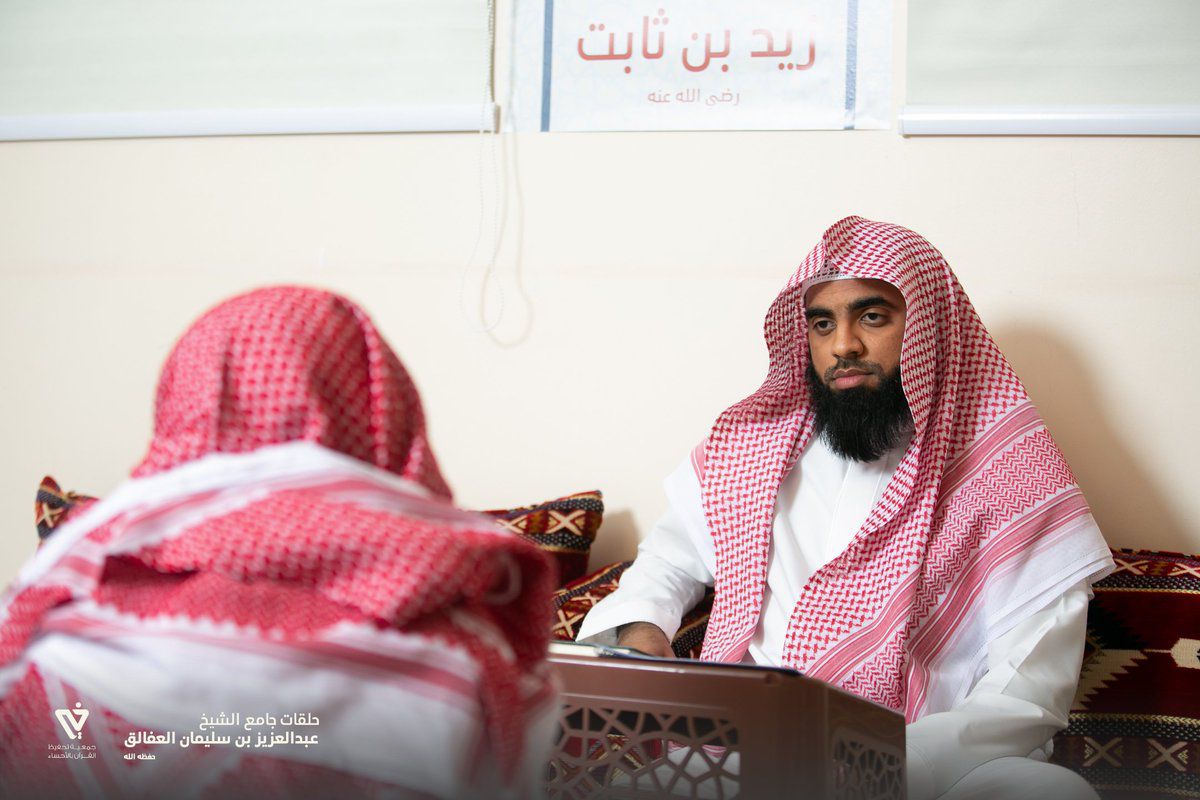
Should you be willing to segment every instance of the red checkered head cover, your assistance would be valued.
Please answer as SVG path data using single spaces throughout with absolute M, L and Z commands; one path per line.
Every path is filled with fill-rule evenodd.
M 158 390 L 155 437 L 133 479 L 58 529 L 0 598 L 0 743 L 0 784 L 20 796 L 46 796 L 47 782 L 67 774 L 38 754 L 48 740 L 22 732 L 53 729 L 55 699 L 67 691 L 85 693 L 95 717 L 108 712 L 145 728 L 170 727 L 246 703 L 265 709 L 337 712 L 336 732 L 307 758 L 347 795 L 385 789 L 408 796 L 467 796 L 454 787 L 488 786 L 489 796 L 522 797 L 543 743 L 535 737 L 553 711 L 554 686 L 544 664 L 554 571 L 547 554 L 481 515 L 454 508 L 429 446 L 417 392 L 403 368 L 361 309 L 339 296 L 312 289 L 281 287 L 254 291 L 216 306 L 187 331 L 168 358 Z M 147 794 L 146 769 L 179 786 L 223 774 L 240 787 L 271 779 L 277 796 L 296 763 L 287 752 L 252 753 L 238 745 L 237 751 L 189 748 L 186 772 L 163 760 L 134 772 L 119 750 L 108 751 L 115 797 Z M 50 665 L 38 660 L 37 645 L 53 632 L 73 654 Z M 111 643 L 122 664 L 97 669 L 89 642 Z M 399 757 L 381 760 L 358 746 L 365 740 L 391 748 Z M 150 681 L 110 681 L 123 668 L 156 676 Z M 109 785 L 97 770 L 86 777 L 87 786 Z M 223 660 L 240 665 L 230 681 Z M 302 695 L 308 709 L 286 708 Z
M 913 416 L 915 435 L 886 490 L 847 549 L 815 573 L 803 589 L 791 618 L 783 657 L 786 664 L 917 717 L 923 712 L 925 696 L 921 677 L 961 632 L 962 620 L 979 609 L 980 581 L 1060 530 L 1090 515 L 1073 477 L 1022 386 L 980 320 L 943 256 L 919 234 L 895 225 L 848 216 L 828 229 L 769 309 L 764 326 L 771 366 L 760 389 L 719 415 L 699 457 L 703 502 L 717 557 L 716 597 L 702 657 L 733 662 L 742 659 L 758 622 L 766 579 L 776 498 L 782 481 L 813 434 L 813 417 L 804 373 L 810 357 L 803 308 L 804 291 L 818 281 L 840 278 L 880 279 L 897 286 L 908 304 L 900 365 L 903 388 Z M 1021 590 L 1035 597 L 1047 587 L 1025 586 Z M 957 624 L 935 624 L 956 614 Z
M 450 492 L 440 473 L 425 433 L 424 416 L 417 392 L 407 372 L 365 313 L 351 301 L 321 289 L 281 286 L 255 290 L 224 302 L 203 315 L 179 340 L 163 368 L 157 392 L 154 437 L 144 461 L 133 471 L 135 478 L 158 473 L 213 452 L 242 453 L 267 445 L 303 440 L 314 442 L 417 482 L 435 494 L 450 499 Z

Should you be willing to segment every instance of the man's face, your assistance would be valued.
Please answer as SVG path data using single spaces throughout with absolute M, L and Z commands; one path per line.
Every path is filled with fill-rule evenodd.
M 906 304 L 900 291 L 885 281 L 870 279 L 844 279 L 820 283 L 810 288 L 804 297 L 805 315 L 808 325 L 808 340 L 813 368 L 823 383 L 834 393 L 857 387 L 876 390 L 890 376 L 898 373 L 905 322 Z

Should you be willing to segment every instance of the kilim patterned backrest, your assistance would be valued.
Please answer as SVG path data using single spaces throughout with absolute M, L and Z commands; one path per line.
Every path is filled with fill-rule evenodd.
M 1080 681 L 1067 728 L 1055 737 L 1052 761 L 1080 772 L 1105 800 L 1131 800 L 1151 797 L 1200 798 L 1200 555 L 1140 550 L 1113 550 L 1116 571 L 1093 586 L 1094 596 L 1089 608 L 1087 639 Z
M 847 800 L 903 800 L 905 793 L 903 718 L 892 711 L 793 672 L 722 665 L 596 657 L 588 649 L 555 644 L 550 659 L 563 685 L 563 704 L 556 750 L 547 771 L 547 796 L 553 800 L 591 800 L 595 798 L 701 798 L 717 800 L 774 800 L 784 796 Z

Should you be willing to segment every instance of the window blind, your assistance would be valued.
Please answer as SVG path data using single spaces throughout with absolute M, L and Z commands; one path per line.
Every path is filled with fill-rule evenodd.
M 0 4 L 0 139 L 31 139 L 228 134 L 478 130 L 492 127 L 491 101 L 485 96 L 490 62 L 487 0 L 3 0 Z
M 1200 133 L 1200 4 L 1194 0 L 1053 0 L 909 0 L 907 103 L 900 116 L 904 133 Z

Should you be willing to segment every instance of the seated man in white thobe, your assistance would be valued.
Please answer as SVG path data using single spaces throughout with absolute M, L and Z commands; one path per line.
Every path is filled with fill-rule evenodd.
M 771 367 L 760 389 L 719 416 L 709 436 L 665 482 L 670 509 L 642 544 L 620 587 L 588 614 L 578 638 L 620 644 L 668 658 L 681 617 L 711 585 L 716 589 L 702 659 L 790 667 L 901 712 L 906 716 L 909 799 L 1021 797 L 1094 798 L 1095 794 L 1078 774 L 1046 762 L 1052 736 L 1065 726 L 1081 663 L 1090 585 L 1112 569 L 1111 556 L 1070 470 L 1021 384 L 990 337 L 941 254 L 919 235 L 897 226 L 850 217 L 831 227 L 772 305 L 765 325 Z

